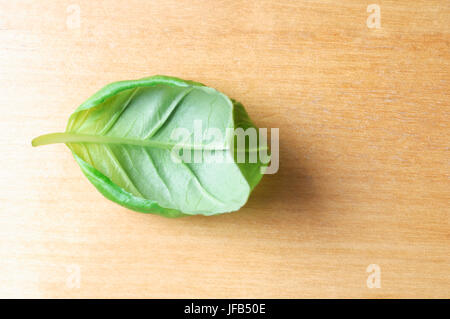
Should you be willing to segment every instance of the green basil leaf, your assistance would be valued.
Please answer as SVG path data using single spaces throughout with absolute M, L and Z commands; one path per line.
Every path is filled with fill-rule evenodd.
M 123 206 L 139 212 L 159 214 L 168 217 L 199 214 L 212 215 L 237 210 L 245 204 L 251 192 L 260 180 L 265 166 L 259 159 L 254 163 L 237 163 L 235 137 L 226 132 L 230 129 L 254 127 L 242 105 L 213 89 L 198 83 L 165 76 L 154 76 L 138 80 L 116 82 L 106 86 L 77 108 L 70 117 L 65 132 L 42 135 L 31 142 L 33 146 L 56 143 L 65 143 L 70 149 L 86 177 L 105 197 Z M 195 121 L 203 124 L 203 129 L 216 128 L 222 135 L 221 140 L 215 140 L 212 147 L 203 140 L 196 144 L 183 141 L 184 151 L 207 150 L 227 160 L 221 162 L 207 161 L 196 162 L 174 161 L 171 153 L 177 144 L 171 137 L 175 129 L 184 128 L 190 136 L 195 135 Z M 245 153 L 254 151 L 246 146 Z

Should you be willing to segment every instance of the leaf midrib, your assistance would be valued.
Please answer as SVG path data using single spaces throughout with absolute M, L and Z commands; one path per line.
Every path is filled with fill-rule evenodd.
M 152 140 L 142 140 L 99 135 L 95 135 L 72 133 L 62 132 L 60 133 L 53 133 L 42 135 L 32 140 L 32 146 L 36 146 L 60 143 L 86 143 L 107 144 L 132 145 L 170 150 L 176 146 L 183 149 L 198 150 L 209 150 L 224 151 L 229 149 L 224 147 L 220 148 L 214 147 L 210 147 L 203 145 L 197 145 L 177 143 L 164 142 Z

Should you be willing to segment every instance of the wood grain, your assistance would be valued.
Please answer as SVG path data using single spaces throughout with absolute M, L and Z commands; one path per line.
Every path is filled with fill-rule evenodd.
M 334 297 L 377 298 L 450 297 L 449 205 L 450 201 L 450 2 L 446 0 L 398 1 L 377 1 L 381 9 L 381 29 L 371 29 L 366 25 L 368 1 L 182 1 L 178 0 L 130 1 L 0 1 L 0 130 L 1 169 L 0 196 L 0 297 Z M 243 103 L 259 127 L 280 127 L 280 169 L 277 174 L 265 176 L 245 207 L 238 212 L 219 216 L 170 219 L 131 212 L 103 198 L 86 179 L 63 144 L 33 149 L 29 141 L 38 134 L 63 130 L 70 113 L 89 96 L 108 82 L 154 75 L 163 74 L 195 80 L 216 88 Z M 366 268 L 371 264 L 380 265 L 381 288 L 368 289 Z M 69 281 L 73 267 L 80 269 L 80 288 L 72 287 Z M 80 8 L 80 26 L 73 28 L 73 7 Z

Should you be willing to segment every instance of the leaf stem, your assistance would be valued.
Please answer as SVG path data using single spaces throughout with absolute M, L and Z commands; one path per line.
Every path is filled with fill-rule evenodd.
M 80 136 L 67 133 L 52 133 L 48 134 L 45 134 L 35 138 L 32 141 L 32 146 L 34 147 L 44 145 L 60 143 L 75 142 L 80 141 Z
M 122 144 L 144 146 L 151 147 L 168 149 L 172 148 L 175 144 L 168 143 L 149 140 L 142 140 L 122 138 L 109 136 L 99 135 L 94 135 L 71 133 L 61 132 L 63 133 L 52 133 L 43 135 L 36 138 L 32 140 L 32 146 L 38 146 L 50 144 L 61 143 L 87 143 L 110 144 Z
M 186 145 L 148 140 L 143 140 L 131 139 L 99 135 L 92 135 L 61 132 L 53 133 L 42 135 L 33 139 L 32 144 L 33 147 L 44 145 L 60 143 L 86 143 L 109 144 L 117 144 L 134 145 L 146 147 L 151 147 L 163 149 L 171 149 L 176 146 L 180 146 L 180 149 L 203 150 L 227 150 L 227 148 L 210 148 L 200 145 L 199 146 L 186 144 Z M 235 150 L 239 152 L 255 152 L 259 150 L 259 148 L 255 149 Z M 261 149 L 268 149 L 266 147 Z

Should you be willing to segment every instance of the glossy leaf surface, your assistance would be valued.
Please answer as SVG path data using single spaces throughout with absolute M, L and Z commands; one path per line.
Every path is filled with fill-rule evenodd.
M 260 169 L 263 165 L 259 162 L 253 163 L 237 164 L 231 151 L 233 137 L 227 134 L 227 129 L 241 127 L 246 128 L 253 125 L 241 104 L 231 100 L 220 92 L 199 83 L 162 76 L 156 76 L 139 80 L 116 82 L 103 88 L 84 103 L 70 116 L 65 133 L 54 133 L 41 136 L 33 140 L 33 146 L 55 143 L 65 143 L 71 150 L 83 172 L 94 186 L 106 197 L 119 204 L 136 211 L 147 213 L 154 213 L 169 217 L 200 214 L 213 215 L 237 210 L 245 204 L 250 193 L 262 177 Z M 186 142 L 186 147 L 192 149 L 209 147 L 216 154 L 220 153 L 226 160 L 220 163 L 203 161 L 199 163 L 175 162 L 171 156 L 171 151 L 176 144 L 172 135 L 175 129 L 184 128 L 193 136 L 196 122 L 200 121 L 204 128 L 216 128 L 221 132 L 222 140 L 216 141 L 213 146 Z

